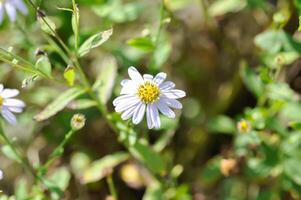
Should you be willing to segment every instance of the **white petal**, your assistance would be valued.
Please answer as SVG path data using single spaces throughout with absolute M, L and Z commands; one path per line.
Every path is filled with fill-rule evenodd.
M 160 128 L 161 124 L 160 118 L 159 116 L 159 112 L 157 106 L 155 104 L 151 104 L 151 117 L 153 122 L 154 128 Z
M 3 172 L 4 171 L 0 170 L 0 180 L 4 179 L 3 178 Z
M 131 94 L 127 95 L 124 95 L 120 96 L 115 99 L 114 98 L 113 105 L 115 106 L 120 102 L 129 98 L 131 98 L 135 95 L 129 95 Z
M 174 83 L 170 81 L 168 81 L 161 83 L 160 86 L 161 91 L 166 90 L 173 89 L 175 87 L 175 83 Z
M 2 92 L 4 88 L 3 84 L 0 84 L 0 92 Z
M 15 89 L 4 89 L 0 94 L 1 97 L 5 98 L 9 98 L 17 96 L 19 94 L 19 90 Z
M 2 24 L 4 17 L 4 12 L 5 12 L 3 3 L 0 2 L 0 24 Z M 2 85 L 2 89 L 3 89 L 3 85 L 1 84 Z
M 15 125 L 17 122 L 17 120 L 14 114 L 13 114 L 8 110 L 4 108 L 2 108 L 1 113 L 4 118 L 12 125 Z
M 5 2 L 5 8 L 8 15 L 10 19 L 10 21 L 14 22 L 15 20 L 16 22 L 16 9 L 11 3 L 7 2 L 6 4 Z
M 148 128 L 151 129 L 153 128 L 153 122 L 151 116 L 151 104 L 148 104 L 146 110 L 146 116 Z
M 165 97 L 161 97 L 160 100 L 161 101 L 167 104 L 169 107 L 177 109 L 182 109 L 183 106 L 182 105 L 178 100 L 174 99 L 170 99 Z
M 133 116 L 132 121 L 135 124 L 139 124 L 142 120 L 144 116 L 145 112 L 146 106 L 144 103 L 140 103 L 140 105 L 138 105 L 135 111 Z
M 139 101 L 140 103 L 140 98 L 139 100 L 136 96 L 135 98 L 133 98 L 129 101 L 126 100 L 121 102 L 115 107 L 115 111 L 118 112 L 122 112 L 130 108 L 134 105 L 138 103 Z
M 153 80 L 153 76 L 149 74 L 144 74 L 143 77 L 145 81 L 152 81 Z
M 144 82 L 143 78 L 136 68 L 135 67 L 131 67 L 128 69 L 128 73 L 131 79 L 137 84 L 143 83 Z
M 128 82 L 132 80 L 129 79 L 125 79 L 121 81 L 121 86 L 124 86 L 128 83 L 130 83 Z
M 12 112 L 16 113 L 20 113 L 24 110 L 23 109 L 22 107 L 17 107 L 9 106 L 8 109 Z
M 153 80 L 155 83 L 160 84 L 163 82 L 165 81 L 163 80 L 165 80 L 167 76 L 166 73 L 160 72 L 162 73 L 158 73 Z
M 5 99 L 5 101 L 3 103 L 4 106 L 8 106 L 19 107 L 25 107 L 25 103 L 23 101 L 16 99 Z
M 129 108 L 125 111 L 123 113 L 121 116 L 121 117 L 123 120 L 127 120 L 131 118 L 132 117 L 138 103 Z
M 16 8 L 23 14 L 26 15 L 28 14 L 28 10 L 26 6 L 22 0 L 11 0 Z
M 130 81 L 126 83 L 122 88 L 120 94 L 136 94 L 137 92 L 137 85 L 133 83 L 135 82 L 132 81 Z
M 171 89 L 173 90 L 166 90 L 162 91 L 162 93 L 165 97 L 173 99 L 177 99 L 182 98 L 186 96 L 186 93 L 184 91 L 175 89 Z
M 157 106 L 161 113 L 169 118 L 175 118 L 176 115 L 175 114 L 166 104 L 161 101 L 160 100 L 157 104 Z
M 160 120 L 159 115 L 158 109 L 155 104 L 148 104 L 147 109 L 147 120 L 148 128 L 150 129 L 155 128 L 159 128 L 161 124 Z

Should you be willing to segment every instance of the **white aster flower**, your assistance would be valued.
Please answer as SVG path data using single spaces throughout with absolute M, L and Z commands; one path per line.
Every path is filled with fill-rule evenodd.
M 124 121 L 132 118 L 132 123 L 137 124 L 143 120 L 145 112 L 148 126 L 149 129 L 155 128 L 159 128 L 161 125 L 161 123 L 159 115 L 159 111 L 164 115 L 170 118 L 175 118 L 175 112 L 170 108 L 178 109 L 182 109 L 182 105 L 177 99 L 182 98 L 186 95 L 184 91 L 175 89 L 175 84 L 170 81 L 165 81 L 166 77 L 166 73 L 159 73 L 154 77 L 148 74 L 144 74 L 142 78 L 141 74 L 133 67 L 128 68 L 128 74 L 131 79 L 126 79 L 121 82 L 122 88 L 121 92 L 121 96 L 117 97 L 113 102 L 116 112 L 122 113 L 121 117 Z
M 23 0 L 0 0 L 0 25 L 3 21 L 5 12 L 6 12 L 11 22 L 12 22 L 16 21 L 17 15 L 17 11 L 20 11 L 23 15 L 27 15 L 28 14 L 28 10 Z
M 3 117 L 11 124 L 13 125 L 17 123 L 17 121 L 16 116 L 12 113 L 20 113 L 22 112 L 24 107 L 25 107 L 25 103 L 23 101 L 13 98 L 19 94 L 19 91 L 16 89 L 4 89 L 3 85 L 1 83 L 0 85 L 0 112 Z

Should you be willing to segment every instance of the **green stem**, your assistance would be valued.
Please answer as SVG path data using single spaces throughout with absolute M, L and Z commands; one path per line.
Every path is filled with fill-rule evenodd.
M 152 56 L 150 60 L 150 67 L 151 69 L 155 68 L 153 67 L 155 60 L 155 53 L 158 48 L 160 39 L 161 33 L 162 32 L 164 23 L 163 24 L 165 9 L 164 4 L 164 0 L 161 0 L 160 11 L 160 19 L 159 23 L 160 23 L 154 40 L 154 50 Z
M 110 194 L 113 196 L 114 200 L 118 200 L 118 196 L 114 183 L 112 176 L 112 174 L 111 174 L 107 176 L 106 179 L 107 183 L 109 187 Z
M 64 140 L 58 145 L 50 155 L 48 159 L 43 167 L 45 168 L 43 169 L 47 169 L 56 159 L 57 158 L 63 154 L 64 150 L 64 148 L 66 144 L 76 132 L 75 130 L 71 129 L 65 136 Z
M 11 61 L 5 58 L 0 56 L 0 60 L 14 67 L 19 69 L 33 74 L 37 74 L 45 78 L 47 78 L 47 76 L 40 72 L 41 71 L 35 70 L 34 70 L 30 68 L 25 67 L 16 63 L 14 63 Z
M 72 0 L 73 10 L 74 14 L 73 12 L 77 26 L 76 27 L 77 30 L 74 30 L 75 44 L 75 48 L 76 52 L 78 50 L 79 42 L 79 34 L 78 36 L 79 30 L 79 21 L 77 13 L 78 12 L 75 0 Z
M 41 179 L 36 175 L 35 171 L 29 163 L 27 159 L 23 157 L 19 151 L 17 149 L 6 135 L 4 131 L 3 132 L 2 123 L 1 121 L 0 128 L 0 134 L 2 137 L 6 145 L 8 145 L 15 155 L 20 163 L 21 163 L 21 165 L 25 167 L 32 175 L 35 179 L 35 180 L 40 182 L 42 183 Z
M 60 37 L 55 30 L 54 30 L 43 16 L 40 16 L 43 21 L 47 26 L 49 29 L 53 34 L 63 48 L 68 54 L 70 53 L 69 48 L 67 46 Z M 35 10 L 38 14 L 40 12 L 39 8 L 31 1 L 33 0 L 27 0 L 30 4 Z

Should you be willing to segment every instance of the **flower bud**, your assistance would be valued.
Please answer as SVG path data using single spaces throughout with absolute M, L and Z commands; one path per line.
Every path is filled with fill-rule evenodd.
M 71 121 L 71 125 L 72 129 L 77 130 L 78 130 L 82 129 L 85 125 L 86 119 L 84 115 L 82 114 L 76 114 L 72 117 Z

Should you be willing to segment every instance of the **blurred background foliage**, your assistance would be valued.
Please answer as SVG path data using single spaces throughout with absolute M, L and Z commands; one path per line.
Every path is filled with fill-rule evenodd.
M 113 113 L 112 99 L 120 93 L 119 81 L 125 78 L 128 66 L 135 66 L 142 72 L 149 73 L 166 72 L 178 87 L 187 92 L 187 98 L 183 99 L 184 108 L 175 121 L 162 118 L 162 126 L 159 130 L 148 131 L 144 122 L 136 128 L 144 139 L 163 157 L 167 170 L 155 181 L 144 165 L 125 153 L 125 147 L 118 143 L 118 138 L 85 95 L 69 104 L 62 112 L 43 122 L 37 122 L 32 118 L 67 88 L 58 82 L 46 80 L 32 80 L 32 75 L 16 70 L 5 63 L 1 63 L 0 80 L 7 87 L 21 89 L 21 97 L 27 104 L 26 112 L 19 116 L 19 124 L 13 127 L 5 125 L 4 130 L 22 150 L 33 167 L 43 164 L 51 152 L 62 140 L 70 128 L 70 120 L 73 114 L 81 112 L 87 117 L 86 126 L 67 144 L 63 155 L 49 166 L 47 176 L 62 193 L 38 189 L 24 167 L 17 164 L 10 150 L 3 144 L 0 166 L 6 176 L 0 183 L 4 199 L 14 195 L 16 199 L 48 199 L 50 193 L 51 199 L 109 199 L 109 189 L 104 177 L 112 175 L 120 199 L 173 199 L 178 200 L 195 199 L 260 200 L 301 199 L 301 106 L 300 101 L 301 83 L 299 58 L 301 51 L 299 20 L 301 13 L 301 1 L 294 0 L 164 0 L 163 4 L 156 0 L 78 0 L 80 19 L 79 43 L 81 44 L 93 34 L 113 28 L 113 36 L 99 48 L 95 48 L 80 60 L 91 83 L 98 79 L 98 74 L 105 74 L 104 80 L 108 85 L 104 93 L 108 108 Z M 36 53 L 38 49 L 47 53 L 51 64 L 52 76 L 64 81 L 63 75 L 67 66 L 50 36 L 41 32 L 34 9 L 27 3 L 30 13 L 27 17 L 19 16 L 18 21 L 12 24 L 7 21 L 0 27 L 0 45 L 35 64 L 38 60 Z M 72 13 L 62 8 L 72 8 L 72 1 L 56 1 L 36 0 L 36 4 L 56 26 L 56 30 L 65 43 L 74 48 L 75 35 L 71 25 Z M 156 160 L 152 152 L 144 151 L 150 169 L 161 172 L 161 160 Z

